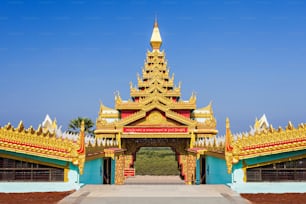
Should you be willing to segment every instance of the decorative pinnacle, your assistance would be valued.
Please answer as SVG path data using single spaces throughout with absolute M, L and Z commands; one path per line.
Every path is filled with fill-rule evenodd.
M 155 50 L 159 50 L 161 46 L 162 42 L 162 41 L 159 30 L 158 25 L 157 18 L 155 18 L 155 20 L 152 34 L 150 42 L 150 44 L 154 51 Z
M 158 29 L 158 25 L 157 16 L 155 16 L 154 28 L 157 27 Z
M 84 120 L 82 120 L 81 125 L 81 131 L 83 132 L 85 129 L 85 124 Z
M 226 119 L 226 128 L 229 129 L 230 127 L 230 121 L 228 117 Z

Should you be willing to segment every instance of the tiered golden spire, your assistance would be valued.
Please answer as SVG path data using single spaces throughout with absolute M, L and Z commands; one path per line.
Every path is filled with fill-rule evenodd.
M 154 93 L 158 95 L 162 95 L 167 98 L 171 98 L 175 101 L 178 101 L 180 94 L 180 87 L 174 87 L 174 75 L 171 77 L 169 77 L 169 69 L 167 65 L 167 61 L 165 58 L 165 53 L 159 50 L 162 43 L 162 40 L 159 31 L 157 20 L 155 21 L 152 34 L 150 43 L 153 49 L 152 51 L 148 51 L 145 63 L 142 72 L 142 77 L 138 76 L 138 87 L 134 88 L 131 83 L 131 97 L 136 100 L 141 100 L 146 98 Z

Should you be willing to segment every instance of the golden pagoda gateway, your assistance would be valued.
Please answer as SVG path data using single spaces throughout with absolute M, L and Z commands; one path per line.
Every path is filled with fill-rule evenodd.
M 113 141 L 118 146 L 106 149 L 108 157 L 104 157 L 105 160 L 114 159 L 115 173 L 109 173 L 109 175 L 115 175 L 113 180 L 115 184 L 120 184 L 124 183 L 124 170 L 132 168 L 134 164 L 136 153 L 141 147 L 171 147 L 175 151 L 182 178 L 189 184 L 201 182 L 199 177 L 197 181 L 195 175 L 197 159 L 204 154 L 205 149 L 194 148 L 195 141 L 201 138 L 212 138 L 217 134 L 216 125 L 216 121 L 214 117 L 211 104 L 204 108 L 196 109 L 196 97 L 193 93 L 188 101 L 181 100 L 181 86 L 174 86 L 174 76 L 169 76 L 169 68 L 165 56 L 165 52 L 160 50 L 162 43 L 162 39 L 159 30 L 157 21 L 155 21 L 150 43 L 152 50 L 147 52 L 146 60 L 142 70 L 142 76 L 138 76 L 137 81 L 137 86 L 130 85 L 130 93 L 131 99 L 127 100 L 122 100 L 118 92 L 115 97 L 115 108 L 113 109 L 105 106 L 101 104 L 98 118 L 97 118 L 95 134 L 97 138 Z M 111 182 L 112 179 L 107 179 Z

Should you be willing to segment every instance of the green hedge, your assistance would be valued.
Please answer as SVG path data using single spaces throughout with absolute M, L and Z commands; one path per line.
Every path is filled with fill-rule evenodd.
M 177 162 L 175 159 L 175 153 L 169 148 L 164 147 L 156 148 L 150 147 L 144 148 L 144 147 L 139 150 L 139 151 L 136 156 L 135 167 L 136 171 L 136 175 L 179 175 L 178 166 Z

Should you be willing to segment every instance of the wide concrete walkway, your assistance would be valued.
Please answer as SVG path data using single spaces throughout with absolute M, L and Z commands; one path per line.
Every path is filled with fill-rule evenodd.
M 135 185 L 137 182 L 130 180 L 131 184 L 119 185 L 87 185 L 59 202 L 61 204 L 94 204 L 98 203 L 105 204 L 118 204 L 156 204 L 160 203 L 173 204 L 209 204 L 246 203 L 251 203 L 244 199 L 237 193 L 233 191 L 225 185 L 190 185 L 172 184 L 168 182 L 172 180 L 176 180 L 175 178 L 171 178 L 164 177 L 164 185 L 154 183 L 154 185 L 150 184 L 141 184 Z M 162 181 L 163 177 L 155 177 L 155 181 Z M 149 180 L 154 180 L 154 177 L 150 177 Z M 143 176 L 140 180 L 145 181 Z
M 125 184 L 130 185 L 137 185 L 141 184 L 148 185 L 162 185 L 160 184 L 167 185 L 185 185 L 185 182 L 178 176 L 145 176 L 135 175 L 137 176 L 127 178 L 125 182 Z

